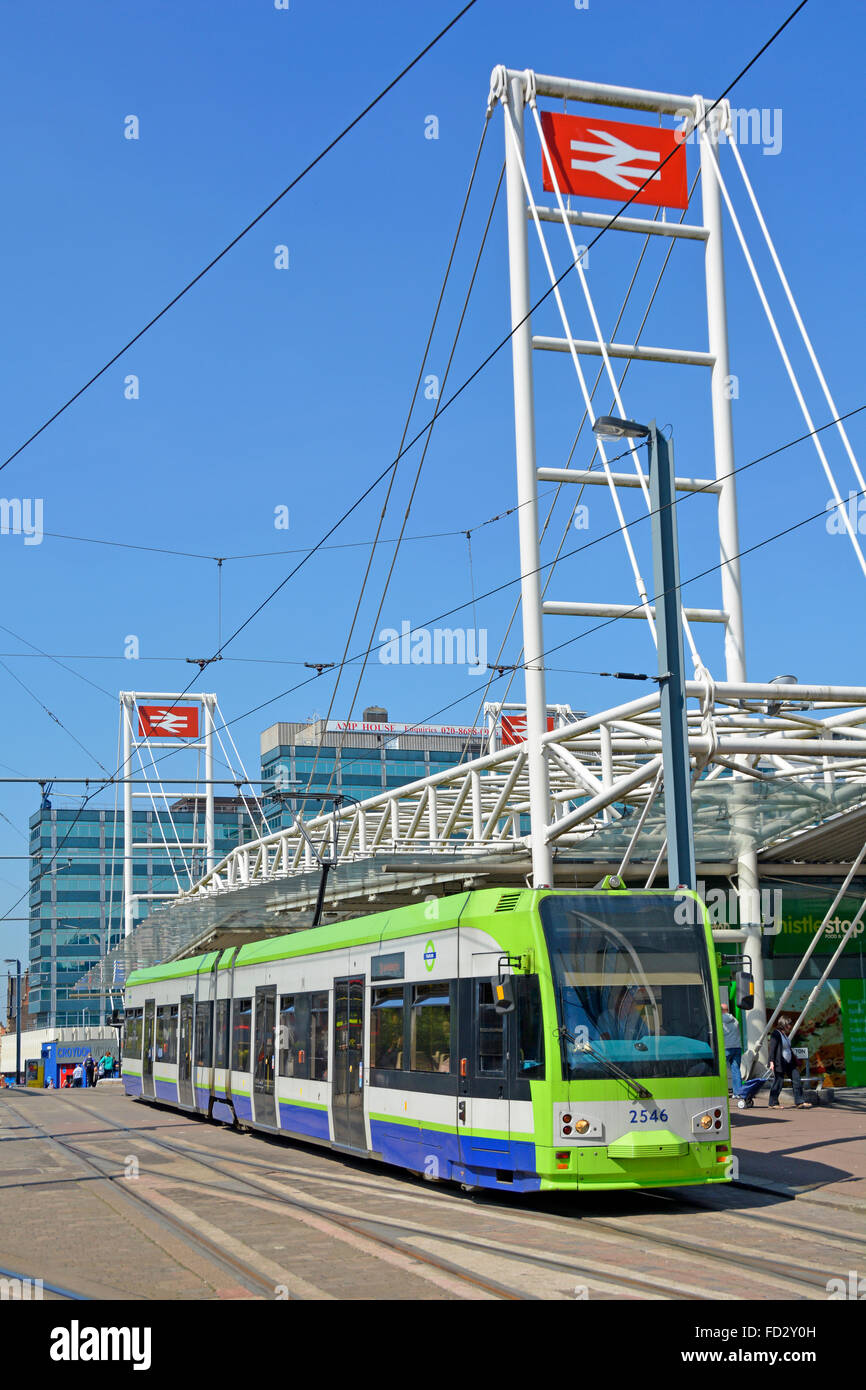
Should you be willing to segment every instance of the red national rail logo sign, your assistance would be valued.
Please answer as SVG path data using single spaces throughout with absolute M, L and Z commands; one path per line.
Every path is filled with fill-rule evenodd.
M 503 714 L 501 718 L 501 747 L 512 746 L 524 742 L 526 738 L 527 715 L 513 715 L 507 716 Z M 554 720 L 552 716 L 547 716 L 546 725 L 548 732 L 554 728 Z
M 647 185 L 633 198 L 634 202 L 669 208 L 688 208 L 686 149 L 677 131 L 547 111 L 541 114 L 542 127 L 560 192 L 624 202 L 649 178 Z M 555 191 L 547 160 L 542 152 L 543 186 L 546 191 Z
M 162 706 L 140 705 L 138 709 L 139 715 L 139 737 L 160 738 L 164 737 L 185 739 L 199 737 L 199 707 L 195 705 Z

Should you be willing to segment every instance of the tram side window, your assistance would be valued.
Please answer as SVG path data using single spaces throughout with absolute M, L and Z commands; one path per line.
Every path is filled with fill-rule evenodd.
M 451 1069 L 450 1004 L 450 982 L 440 983 L 430 983 L 412 986 L 412 1003 L 410 1019 L 410 1067 L 412 1071 L 448 1073 Z
M 224 1069 L 228 1067 L 229 1048 L 228 1044 L 229 1022 L 229 1000 L 218 1000 L 216 1006 L 216 1032 L 215 1067 Z
M 404 987 L 400 985 L 372 989 L 371 1018 L 371 1065 L 375 1068 L 392 1070 L 402 1069 L 404 1041 Z
M 309 1044 L 311 1027 L 310 995 L 285 995 L 280 997 L 279 1060 L 279 1075 L 304 1079 L 310 1076 Z
M 125 1023 L 124 1054 L 137 1059 L 141 1057 L 142 1041 L 142 1009 L 134 1009 L 127 1012 Z
M 506 1015 L 497 1013 L 494 1004 L 492 984 L 487 981 L 480 981 L 476 983 L 477 1074 L 482 1075 L 494 1074 L 503 1076 L 505 1068 L 504 1032 Z
M 518 1076 L 528 1079 L 543 1079 L 545 1075 L 545 1057 L 543 1019 L 538 976 L 518 976 L 514 978 L 518 1023 L 517 1064 Z
M 211 1060 L 213 1009 L 213 1001 L 201 1001 L 196 1005 L 195 1020 L 195 1038 L 194 1055 L 196 1064 L 210 1066 Z
M 156 1015 L 155 1060 L 170 1064 L 176 1063 L 177 1055 L 178 1005 L 166 1005 L 157 1008 Z
M 248 1072 L 250 1068 L 250 1049 L 252 1010 L 252 1002 L 250 998 L 234 1000 L 232 1035 L 232 1070 L 238 1072 Z
M 327 991 L 312 993 L 310 1004 L 310 1069 L 309 1074 L 311 1079 L 328 1080 L 328 1035 L 329 1013 Z

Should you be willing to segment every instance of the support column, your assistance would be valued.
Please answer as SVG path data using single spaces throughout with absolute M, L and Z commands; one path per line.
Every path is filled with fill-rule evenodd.
M 685 692 L 680 580 L 678 558 L 676 501 L 672 447 L 652 421 L 650 425 L 650 496 L 652 511 L 653 558 L 656 620 L 660 682 L 660 705 L 669 887 L 695 889 L 696 883 L 691 797 L 690 761 Z
M 134 701 L 128 693 L 121 693 L 121 714 L 123 737 L 123 898 L 124 936 L 129 937 L 134 930 L 133 861 L 133 844 L 134 834 L 132 778 L 132 758 Z
M 705 258 L 709 350 L 715 359 L 711 377 L 712 409 L 716 474 L 719 480 L 718 511 L 721 567 L 722 607 L 728 614 L 725 643 L 726 679 L 739 683 L 747 681 L 736 484 L 729 356 L 728 342 L 721 197 L 712 157 L 718 158 L 718 132 L 723 109 L 716 109 L 700 128 L 703 225 L 708 229 Z M 751 959 L 755 988 L 755 1005 L 746 1017 L 746 1054 L 753 1050 L 763 1030 L 766 1012 L 757 855 L 745 825 L 739 834 L 737 873 L 740 925 L 746 929 L 743 950 Z
M 610 726 L 602 723 L 599 727 L 602 780 L 602 786 L 605 791 L 609 790 L 613 783 L 613 769 L 612 736 Z M 606 807 L 602 813 L 603 820 L 608 824 L 613 819 L 610 808 Z
M 537 496 L 530 285 L 526 209 L 520 164 L 524 147 L 524 84 L 522 76 L 509 77 L 504 97 L 508 107 L 505 117 L 506 173 L 513 369 L 524 667 L 533 887 L 553 886 L 553 854 L 546 837 L 550 808 L 548 768 L 541 738 L 546 729 L 546 698 Z M 516 142 L 509 127 L 509 111 Z
M 205 808 L 205 838 L 206 872 L 210 873 L 216 866 L 214 798 L 214 762 L 213 751 L 214 729 L 214 696 L 206 695 L 202 697 L 204 710 L 205 748 L 205 777 L 206 785 Z

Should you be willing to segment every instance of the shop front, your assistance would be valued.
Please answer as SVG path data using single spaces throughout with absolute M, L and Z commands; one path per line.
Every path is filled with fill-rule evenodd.
M 91 1055 L 96 1063 L 106 1052 L 116 1058 L 118 1049 L 116 1038 L 92 1038 L 82 1042 L 48 1042 L 42 1044 L 43 1085 L 61 1088 L 66 1085 L 71 1086 L 74 1069 L 79 1064 L 83 1065 L 88 1055 Z

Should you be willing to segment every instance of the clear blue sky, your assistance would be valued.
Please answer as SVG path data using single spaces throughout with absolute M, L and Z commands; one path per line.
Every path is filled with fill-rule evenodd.
M 716 96 L 784 18 L 793 4 L 648 5 L 641 0 L 544 1 L 482 0 L 409 77 L 173 311 L 1 474 L 0 496 L 44 500 L 43 544 L 0 535 L 2 660 L 36 695 L 32 698 L 1 668 L 3 775 L 84 776 L 115 767 L 118 689 L 181 689 L 193 670 L 183 658 L 210 655 L 218 644 L 215 562 L 59 539 L 60 534 L 224 556 L 309 547 L 395 453 L 478 139 L 493 64 Z M 223 247 L 459 8 L 458 2 L 295 0 L 282 12 L 269 0 L 211 0 L 207 5 L 95 2 L 6 7 L 0 20 L 3 292 L 2 457 L 6 457 Z M 864 10 L 853 3 L 829 7 L 813 0 L 730 98 L 735 106 L 782 110 L 782 149 L 774 156 L 750 146 L 744 156 L 841 410 L 862 404 L 863 198 L 860 145 Z M 749 674 L 865 683 L 861 578 L 848 543 L 819 522 L 745 560 Z M 301 662 L 339 659 L 367 553 L 360 547 L 322 551 L 197 683 L 217 692 L 230 720 L 308 675 Z M 471 528 L 515 503 L 510 354 L 504 351 L 437 426 L 408 527 L 409 536 Z M 731 232 L 727 239 L 737 458 L 741 463 L 803 432 L 801 420 Z M 742 545 L 750 545 L 824 505 L 830 493 L 809 444 L 747 472 L 740 483 Z M 379 625 L 420 624 L 471 595 L 464 537 L 407 542 Z M 640 365 L 626 381 L 629 413 L 674 424 L 678 472 L 702 474 L 710 467 L 708 394 L 696 372 Z M 571 672 L 654 668 L 645 626 L 627 622 L 570 646 L 550 662 L 549 698 L 597 709 L 645 690 Z M 386 666 L 372 659 L 357 704 L 383 703 L 395 720 L 422 720 L 462 694 L 444 719 L 472 720 L 481 688 L 462 668 Z M 498 209 L 456 358 L 452 385 L 462 380 L 509 328 L 503 208 Z M 441 373 L 502 159 L 502 117 L 496 113 L 428 370 Z M 568 360 L 539 364 L 539 462 L 563 465 L 581 409 Z M 683 272 L 649 319 L 644 340 L 704 347 L 698 252 L 681 246 Z M 562 565 L 551 595 L 632 602 L 634 592 L 618 538 Z M 243 620 L 298 558 L 279 555 L 224 564 L 222 635 Z M 638 239 L 608 237 L 591 253 L 590 278 L 604 324 L 610 327 L 639 248 Z M 268 723 L 326 711 L 331 688 L 326 677 L 233 726 L 249 769 L 258 769 L 258 734 Z M 473 536 L 474 586 L 481 592 L 518 572 L 514 517 Z M 710 502 L 700 498 L 680 508 L 683 576 L 718 559 Z M 1 787 L 0 854 L 21 856 L 36 789 Z M 477 606 L 493 657 L 513 603 L 514 590 Z M 372 537 L 384 493 L 379 489 L 333 539 L 344 544 Z M 390 549 L 379 557 L 351 650 L 366 647 Z M 396 536 L 418 456 L 414 450 L 401 469 L 384 536 Z M 620 337 L 634 333 L 660 262 L 648 256 Z M 0 912 L 27 885 L 25 862 L 0 863 Z M 613 525 L 610 504 L 594 489 L 587 532 L 572 532 L 574 546 Z M 687 590 L 689 603 L 718 605 L 717 575 Z M 548 620 L 548 645 L 588 628 L 584 620 Z M 5 949 L 26 955 L 26 925 L 7 924 Z M 573 282 L 566 291 L 573 323 L 589 336 Z M 829 442 L 844 490 L 856 485 L 835 441 Z M 703 642 L 710 667 L 723 674 L 717 633 Z M 74 674 L 31 654 L 27 642 L 63 659 Z M 349 671 L 334 711 L 344 717 L 354 682 Z M 274 269 L 274 247 L 289 246 L 290 269 Z M 123 659 L 127 636 L 140 639 L 140 661 Z M 124 399 L 126 375 L 140 378 L 140 399 Z M 274 529 L 276 507 L 290 508 L 290 530 Z M 140 139 L 123 138 L 127 116 L 139 117 Z M 864 416 L 850 425 L 856 448 L 866 440 Z M 647 528 L 635 537 L 649 578 Z M 428 116 L 438 117 L 439 139 L 424 139 Z M 566 520 L 562 503 L 551 534 L 558 540 Z M 548 307 L 538 326 L 557 331 Z M 828 413 L 812 390 L 816 420 Z M 546 288 L 535 259 L 534 289 Z

